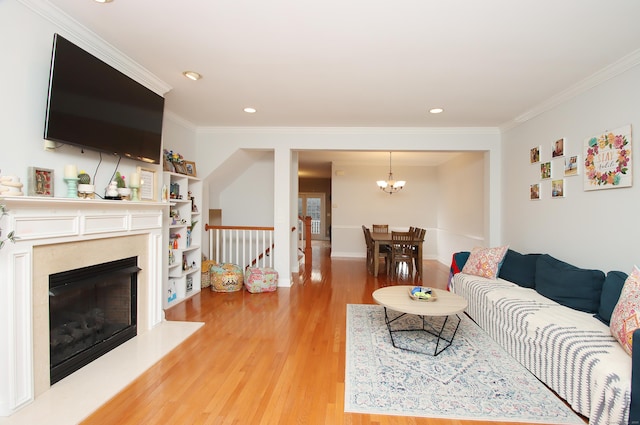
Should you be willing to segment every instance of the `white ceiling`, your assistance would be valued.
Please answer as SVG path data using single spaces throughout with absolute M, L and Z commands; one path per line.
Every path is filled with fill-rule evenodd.
M 510 125 L 614 63 L 640 55 L 640 1 L 636 0 L 303 0 L 116 0 L 106 5 L 90 0 L 49 0 L 53 4 L 171 86 L 166 96 L 168 110 L 196 126 L 369 127 L 497 127 Z M 193 83 L 180 73 L 192 69 L 202 74 L 204 79 Z M 428 113 L 428 108 L 443 107 L 445 112 L 436 116 Z M 254 115 L 242 111 L 247 105 L 258 109 Z

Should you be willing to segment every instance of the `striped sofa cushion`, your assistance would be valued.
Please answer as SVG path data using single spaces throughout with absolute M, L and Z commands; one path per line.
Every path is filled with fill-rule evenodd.
M 565 307 L 539 294 L 534 289 L 524 288 L 502 279 L 494 280 L 458 273 L 453 278 L 451 290 L 470 301 L 466 312 L 494 339 L 508 352 L 543 382 L 569 403 L 573 410 L 589 418 L 590 425 L 622 424 L 627 422 L 631 395 L 631 358 L 611 335 L 608 327 L 590 314 Z

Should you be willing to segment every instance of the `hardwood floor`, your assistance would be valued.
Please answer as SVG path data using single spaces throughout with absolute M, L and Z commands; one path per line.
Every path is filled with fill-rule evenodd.
M 484 422 L 344 413 L 345 329 L 346 303 L 374 303 L 371 294 L 375 289 L 392 284 L 385 276 L 374 278 L 366 272 L 364 259 L 330 259 L 327 243 L 317 242 L 291 288 L 280 288 L 274 293 L 252 294 L 245 291 L 225 294 L 211 292 L 208 288 L 186 302 L 167 311 L 167 320 L 205 321 L 204 326 L 110 401 L 85 420 L 83 424 L 303 424 L 439 425 L 480 424 Z M 424 285 L 446 289 L 449 268 L 434 261 L 424 261 Z M 400 277 L 400 284 L 412 284 L 404 275 Z M 506 425 L 499 422 L 485 422 L 492 425 Z

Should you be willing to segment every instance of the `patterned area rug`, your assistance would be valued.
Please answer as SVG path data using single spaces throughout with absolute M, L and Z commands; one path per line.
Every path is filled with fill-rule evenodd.
M 471 320 L 464 315 L 452 345 L 436 357 L 393 347 L 384 319 L 384 308 L 376 305 L 351 305 L 347 306 L 345 396 L 345 412 L 440 418 L 558 424 L 585 424 L 580 418 L 529 372 L 507 353 Z M 422 331 L 394 333 L 396 345 L 433 354 L 435 346 L 434 337 Z M 422 321 L 416 316 L 408 315 L 394 323 L 393 329 L 422 327 Z M 435 327 L 440 327 L 442 318 L 433 318 Z M 449 320 L 447 326 L 456 324 L 457 320 Z M 398 314 L 389 310 L 390 317 Z

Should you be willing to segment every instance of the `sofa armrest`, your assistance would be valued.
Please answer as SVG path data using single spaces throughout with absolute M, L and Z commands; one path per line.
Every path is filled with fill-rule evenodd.
M 453 254 L 450 268 L 450 272 L 447 289 L 450 290 L 452 289 L 452 282 L 453 276 L 461 271 L 464 266 L 470 255 L 470 251 L 460 251 L 462 252 L 457 252 Z
M 453 254 L 452 261 L 450 269 L 450 272 L 453 274 L 460 272 L 466 263 L 470 255 L 470 251 L 460 251 L 462 252 L 457 252 Z
M 633 334 L 633 347 L 638 349 L 632 351 L 632 363 L 631 396 L 631 400 L 628 425 L 640 425 L 640 329 L 636 329 Z

